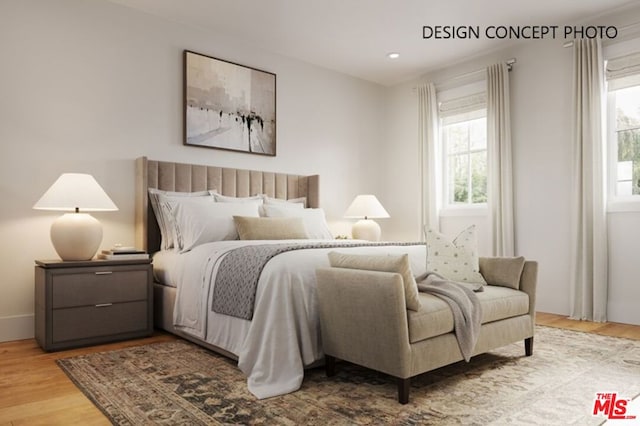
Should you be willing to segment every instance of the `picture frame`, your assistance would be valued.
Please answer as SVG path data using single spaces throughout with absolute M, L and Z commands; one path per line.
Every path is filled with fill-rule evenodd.
M 276 156 L 276 74 L 190 51 L 185 49 L 184 54 L 184 145 L 218 149 L 270 156 Z

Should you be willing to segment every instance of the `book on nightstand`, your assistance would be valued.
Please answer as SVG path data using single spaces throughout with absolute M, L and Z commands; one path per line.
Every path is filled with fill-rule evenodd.
M 108 250 L 103 250 L 97 257 L 98 259 L 111 260 L 125 260 L 144 259 L 148 259 L 149 255 L 143 250 L 139 250 L 133 247 L 115 247 Z

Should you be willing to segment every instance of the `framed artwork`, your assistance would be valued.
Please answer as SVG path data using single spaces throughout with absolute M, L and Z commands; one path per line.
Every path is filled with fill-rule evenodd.
M 276 74 L 184 50 L 184 145 L 237 151 L 270 156 L 276 156 Z

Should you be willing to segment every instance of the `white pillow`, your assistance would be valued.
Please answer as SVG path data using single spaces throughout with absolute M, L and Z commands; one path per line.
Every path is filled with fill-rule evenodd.
M 238 235 L 234 222 L 233 216 L 259 217 L 257 205 L 250 203 L 218 203 L 212 202 L 207 204 L 195 203 L 172 203 L 172 211 L 174 218 L 177 238 L 181 254 L 186 252 L 201 244 L 217 241 L 238 239 Z
M 326 222 L 324 210 L 320 208 L 314 209 L 300 209 L 288 207 L 283 207 L 279 205 L 262 205 L 262 211 L 266 217 L 300 217 L 303 219 L 308 236 L 309 239 L 333 239 L 333 237 Z
M 168 200 L 188 198 L 198 197 L 213 202 L 213 199 L 208 191 L 190 192 L 179 192 L 159 190 L 154 188 L 148 188 L 149 199 L 161 233 L 161 250 L 167 250 L 174 247 L 173 234 L 173 218 L 171 214 L 168 214 L 165 208 L 161 203 L 161 197 L 165 202 Z
M 304 202 L 283 200 L 270 198 L 264 195 L 264 204 L 260 206 L 260 210 L 259 211 L 260 215 L 264 217 L 269 217 L 264 207 L 267 206 L 273 206 L 290 209 L 301 210 L 305 207 L 303 203 Z M 300 200 L 299 198 L 294 200 Z
M 403 280 L 406 308 L 417 312 L 421 308 L 421 303 L 418 294 L 418 288 L 410 266 L 409 258 L 408 254 L 398 255 L 362 255 L 341 253 L 332 251 L 328 253 L 329 260 L 332 267 L 366 270 L 388 272 L 395 272 L 401 274 Z
M 307 201 L 306 197 L 302 197 L 284 200 L 284 199 L 273 198 L 263 194 L 264 204 L 267 205 L 276 205 L 285 207 L 298 208 L 305 208 Z
M 429 229 L 426 234 L 427 252 L 427 270 L 438 273 L 445 278 L 454 281 L 469 283 L 474 283 L 487 284 L 479 271 L 479 261 L 477 249 L 477 240 L 475 226 L 473 225 L 462 231 L 452 242 L 444 235 L 436 231 Z
M 237 197 L 227 196 L 220 194 L 217 191 L 213 190 L 210 192 L 216 202 L 233 203 L 249 203 L 259 205 L 263 205 L 263 195 L 257 195 L 249 197 Z

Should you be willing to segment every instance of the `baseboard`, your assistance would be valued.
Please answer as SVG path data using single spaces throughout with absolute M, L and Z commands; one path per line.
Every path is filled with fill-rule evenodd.
M 0 317 L 0 342 L 3 342 L 17 340 L 29 339 L 34 337 L 34 314 L 30 314 L 26 315 L 21 315 L 4 317 Z

